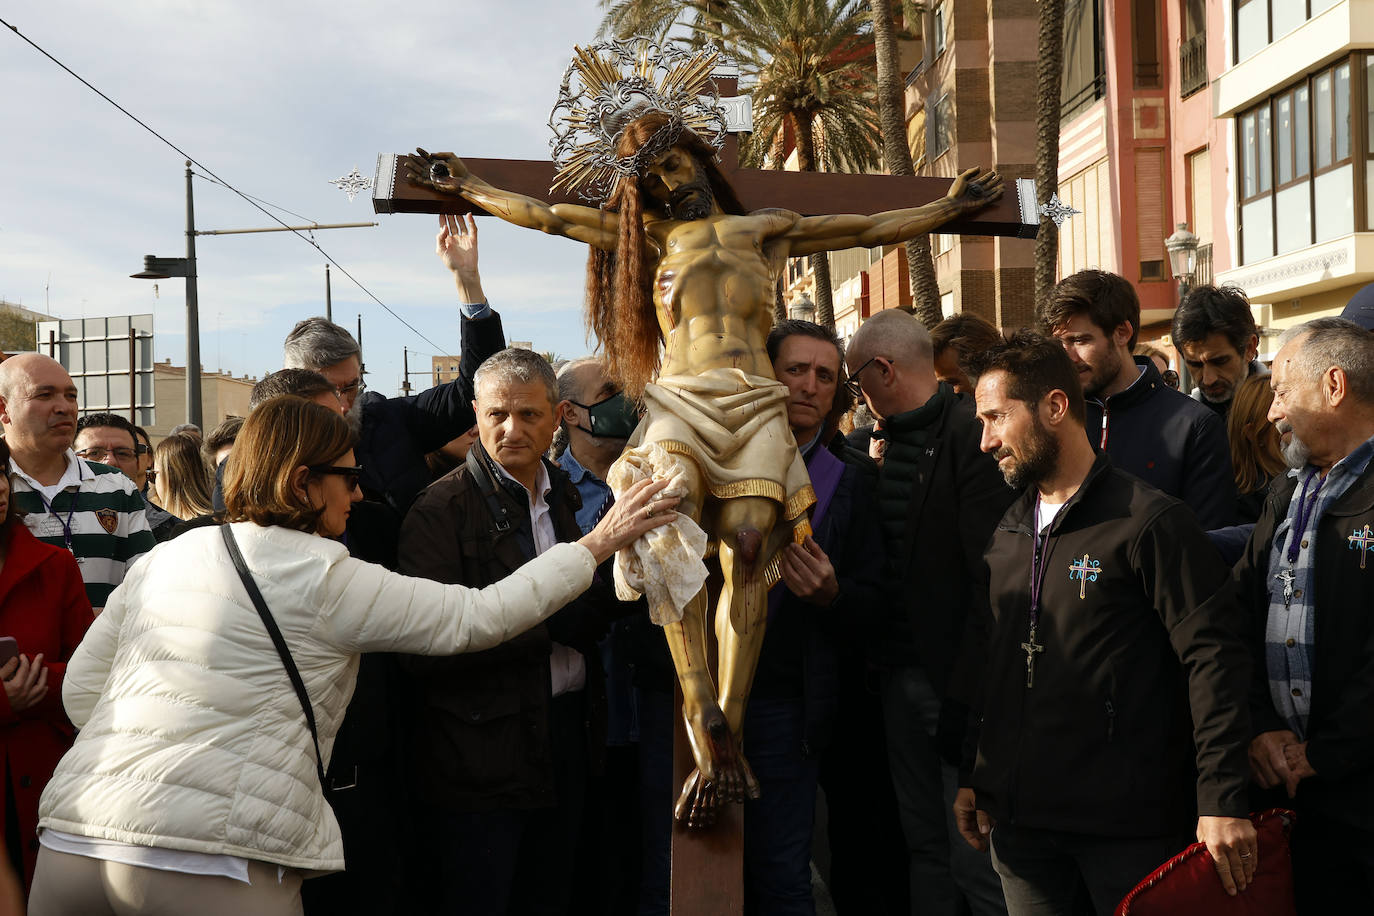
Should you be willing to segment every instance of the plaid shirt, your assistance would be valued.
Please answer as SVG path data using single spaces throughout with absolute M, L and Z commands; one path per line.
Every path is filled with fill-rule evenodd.
M 1321 517 L 1367 469 L 1374 454 L 1374 437 L 1337 462 L 1322 480 L 1313 466 L 1289 471 L 1289 476 L 1301 478 L 1284 518 L 1275 531 L 1269 561 L 1269 610 L 1266 629 L 1266 660 L 1271 696 L 1276 711 L 1285 719 L 1288 727 L 1304 741 L 1310 706 L 1311 680 L 1314 657 L 1316 608 L 1311 603 L 1314 597 L 1316 536 Z M 1310 507 L 1302 531 L 1294 531 L 1304 492 Z M 1288 552 L 1294 537 L 1300 542 L 1296 562 L 1289 564 Z M 1285 581 L 1291 575 L 1291 599 L 1286 597 Z

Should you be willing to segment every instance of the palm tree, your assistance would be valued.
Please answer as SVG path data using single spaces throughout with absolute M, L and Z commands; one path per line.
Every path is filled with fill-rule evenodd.
M 907 176 L 914 175 L 914 165 L 907 140 L 903 77 L 899 69 L 892 0 L 869 0 L 877 67 L 877 92 L 884 161 L 890 174 Z M 906 247 L 914 313 L 928 328 L 943 318 L 931 251 L 929 235 L 920 235 L 908 241 Z M 920 15 L 907 4 L 902 2 L 904 16 Z
M 1038 36 L 1036 146 L 1036 169 L 1037 205 L 1046 204 L 1057 189 L 1060 120 L 1063 82 L 1064 0 L 1039 0 L 1040 15 Z M 1052 220 L 1042 218 L 1037 232 L 1034 262 L 1034 294 L 1037 305 L 1045 300 L 1057 280 L 1058 228 Z
M 728 0 L 713 0 L 702 4 L 702 9 L 693 11 L 689 18 L 686 14 L 690 9 L 679 0 L 599 0 L 599 5 L 605 14 L 597 34 L 598 38 L 628 38 L 640 36 L 662 42 L 674 26 L 685 26 L 689 31 L 688 44 L 705 44 L 695 27 L 707 24 L 715 20 L 715 9 L 728 4 Z
M 865 171 L 878 165 L 877 139 L 872 112 L 873 81 L 865 23 L 868 14 L 864 0 L 735 0 L 727 4 L 714 0 L 688 0 L 687 6 L 703 18 L 693 28 L 710 43 L 725 48 L 739 63 L 743 77 L 753 84 L 754 132 L 741 146 L 741 162 L 747 166 L 777 165 L 786 140 L 794 141 L 800 171 L 836 170 Z M 828 257 L 823 252 L 809 257 L 816 285 L 817 322 L 832 329 L 834 320 Z

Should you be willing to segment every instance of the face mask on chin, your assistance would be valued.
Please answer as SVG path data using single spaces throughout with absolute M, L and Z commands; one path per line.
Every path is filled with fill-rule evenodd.
M 638 413 L 633 404 L 624 396 L 623 392 L 618 392 L 590 406 L 571 400 L 574 405 L 587 411 L 590 428 L 579 424 L 577 428 L 596 438 L 629 439 L 639 421 Z

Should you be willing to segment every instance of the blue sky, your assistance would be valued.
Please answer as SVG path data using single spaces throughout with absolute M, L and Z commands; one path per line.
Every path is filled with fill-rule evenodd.
M 279 214 L 289 223 L 378 221 L 377 228 L 319 231 L 314 236 L 328 253 L 430 341 L 421 340 L 336 271 L 332 274 L 334 318 L 352 328 L 361 312 L 369 385 L 390 395 L 399 389 L 403 346 L 414 350 L 410 368 L 428 369 L 428 354 L 458 351 L 457 313 L 452 282 L 434 255 L 435 216 L 373 215 L 367 191 L 353 201 L 327 182 L 355 168 L 371 177 L 378 152 L 406 152 L 417 146 L 477 157 L 539 158 L 548 155 L 548 115 L 574 44 L 592 42 L 600 18 L 595 0 L 353 2 L 132 0 L 0 0 L 0 17 L 230 183 L 249 194 L 309 218 Z M 7 30 L 0 31 L 0 298 L 67 318 L 154 312 L 157 358 L 184 364 L 184 282 L 130 280 L 145 255 L 184 256 L 184 159 Z M 288 232 L 197 239 L 202 360 L 207 368 L 259 375 L 280 367 L 282 338 L 296 320 L 324 312 L 324 257 Z M 509 226 L 488 218 L 479 223 L 484 288 L 503 316 L 507 336 L 571 358 L 589 351 L 581 317 L 584 247 Z M 273 225 L 267 217 L 226 189 L 200 179 L 194 184 L 197 229 L 233 229 Z

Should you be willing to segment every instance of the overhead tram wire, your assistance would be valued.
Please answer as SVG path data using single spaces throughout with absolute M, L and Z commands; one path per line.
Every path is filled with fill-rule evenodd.
M 317 241 L 292 228 L 282 220 L 266 209 L 254 198 L 239 190 L 114 100 L 22 33 L 15 26 L 0 16 L 0 24 L 6 27 L 22 40 L 185 159 L 203 171 L 205 175 L 227 188 L 282 227 L 313 247 L 332 265 L 372 300 L 408 329 L 436 350 L 444 349 L 436 344 L 382 301 L 323 249 Z
M 319 223 L 317 220 L 254 196 L 236 192 L 249 199 L 268 207 L 281 211 L 310 223 Z M 193 176 L 209 183 L 225 187 L 231 190 L 236 190 L 217 179 L 194 171 Z

